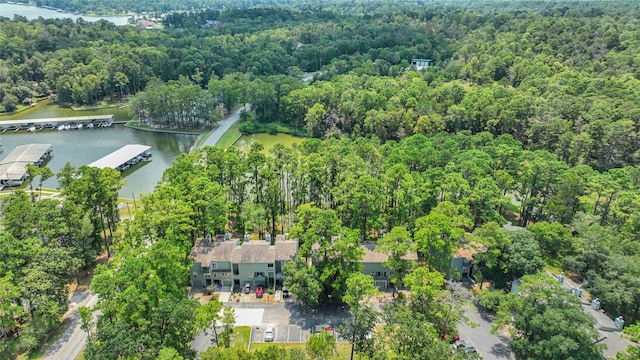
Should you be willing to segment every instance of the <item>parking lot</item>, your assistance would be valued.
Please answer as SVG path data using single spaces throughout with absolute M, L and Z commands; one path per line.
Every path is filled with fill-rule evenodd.
M 274 324 L 275 329 L 274 333 L 275 335 L 274 342 L 284 342 L 288 343 L 305 342 L 309 339 L 311 332 L 311 328 L 304 328 L 298 325 L 284 324 L 280 325 Z M 252 331 L 251 342 L 264 342 L 264 337 L 266 328 L 266 324 L 262 324 L 261 326 L 254 326 Z M 338 336 L 337 329 L 334 329 L 334 334 L 337 342 L 346 342 L 346 340 Z
M 306 342 L 310 335 L 310 329 L 303 329 L 299 326 L 295 325 L 275 325 L 275 335 L 274 342 Z M 252 342 L 264 342 L 264 335 L 266 327 L 266 324 L 258 327 L 253 326 L 253 329 L 251 339 Z

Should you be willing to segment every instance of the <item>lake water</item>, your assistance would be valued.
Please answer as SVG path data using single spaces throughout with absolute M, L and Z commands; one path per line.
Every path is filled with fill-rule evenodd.
M 124 16 L 83 16 L 41 8 L 40 7 L 14 4 L 0 3 L 0 16 L 13 18 L 15 14 L 26 17 L 29 20 L 37 19 L 40 17 L 47 19 L 54 18 L 70 18 L 75 20 L 82 17 L 86 21 L 91 22 L 95 22 L 103 19 L 111 22 L 117 25 L 126 25 L 128 22 L 128 17 Z
M 272 148 L 276 143 L 281 143 L 288 147 L 294 144 L 299 144 L 303 142 L 306 138 L 281 133 L 274 135 L 263 133 L 258 134 L 244 135 L 243 134 L 233 146 L 247 153 L 250 149 L 251 143 L 255 142 L 259 142 L 264 145 L 265 153 L 268 153 L 268 150 Z
M 188 152 L 197 138 L 195 135 L 173 134 L 150 132 L 132 129 L 120 124 L 116 124 L 109 128 L 100 128 L 60 131 L 48 129 L 35 132 L 27 132 L 23 130 L 17 132 L 9 131 L 0 134 L 3 151 L 0 158 L 6 157 L 16 146 L 32 143 L 45 143 L 52 144 L 54 156 L 47 164 L 54 173 L 58 173 L 64 166 L 68 162 L 77 167 L 88 164 L 128 144 L 142 144 L 151 146 L 152 157 L 151 161 L 142 163 L 123 173 L 126 183 L 119 194 L 123 197 L 131 198 L 134 193 L 136 197 L 141 193 L 150 193 L 161 178 L 165 169 L 171 166 L 173 161 L 179 154 Z M 100 114 L 113 114 L 117 120 L 125 120 L 129 118 L 127 109 L 106 109 L 91 111 L 75 111 L 45 102 L 17 115 L 7 116 L 0 116 L 0 120 L 17 119 L 28 119 L 67 116 L 80 116 Z M 57 180 L 53 178 L 45 181 L 44 186 L 48 188 L 57 188 Z

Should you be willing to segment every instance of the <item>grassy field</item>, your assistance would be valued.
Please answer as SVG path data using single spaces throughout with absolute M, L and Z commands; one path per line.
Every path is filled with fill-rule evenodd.
M 294 348 L 306 349 L 306 343 L 253 343 L 251 346 L 251 350 L 254 351 L 264 349 L 270 346 L 275 346 L 282 347 L 287 349 Z M 331 359 L 339 360 L 340 359 L 349 359 L 350 357 L 351 345 L 348 343 L 336 343 L 336 353 Z
M 233 327 L 233 332 L 231 336 L 231 347 L 236 348 L 240 348 L 247 349 L 250 341 L 251 333 L 251 327 L 246 326 Z
M 231 146 L 242 134 L 239 129 L 240 127 L 240 121 L 238 121 L 231 126 L 222 136 L 217 144 L 218 146 L 225 147 Z
M 125 102 L 115 101 L 101 101 L 101 102 L 95 105 L 76 106 L 72 107 L 71 108 L 76 111 L 92 110 L 96 110 L 110 108 L 119 107 L 128 105 L 129 104 Z

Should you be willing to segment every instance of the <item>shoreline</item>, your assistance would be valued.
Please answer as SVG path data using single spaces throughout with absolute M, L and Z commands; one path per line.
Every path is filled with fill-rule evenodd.
M 133 125 L 128 124 L 129 121 L 122 121 L 119 123 L 124 123 L 124 126 L 130 128 L 137 130 L 152 132 L 176 134 L 193 135 L 201 136 L 208 131 L 201 132 L 186 130 L 175 129 L 155 128 L 150 128 Z

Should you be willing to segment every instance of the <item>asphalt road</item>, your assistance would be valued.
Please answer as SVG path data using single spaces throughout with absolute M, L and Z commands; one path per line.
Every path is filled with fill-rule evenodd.
M 202 147 L 207 146 L 215 146 L 221 138 L 227 131 L 232 125 L 240 119 L 240 115 L 243 110 L 249 111 L 251 107 L 247 104 L 239 109 L 230 116 L 218 122 L 218 126 L 215 130 L 210 133 L 208 138 L 202 143 Z
M 459 324 L 458 327 L 460 338 L 465 341 L 466 346 L 473 346 L 484 360 L 512 360 L 516 358 L 509 348 L 509 339 L 503 334 L 496 335 L 491 332 L 492 328 L 492 322 L 491 318 L 480 311 L 473 303 L 469 303 L 465 309 L 465 314 L 471 322 L 478 325 L 474 327 L 464 323 Z M 455 292 L 461 296 L 469 298 L 471 297 L 467 288 L 460 283 L 454 282 L 449 285 Z
M 81 319 L 77 309 L 81 306 L 93 307 L 98 301 L 97 295 L 92 294 L 87 290 L 75 292 L 71 298 L 70 310 L 67 312 L 66 317 L 69 321 L 69 325 L 65 331 L 47 351 L 43 359 L 46 360 L 72 360 L 77 358 L 84 347 L 86 342 L 87 336 L 86 332 L 80 328 L 81 324 Z

